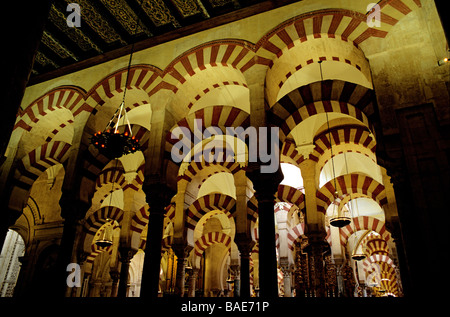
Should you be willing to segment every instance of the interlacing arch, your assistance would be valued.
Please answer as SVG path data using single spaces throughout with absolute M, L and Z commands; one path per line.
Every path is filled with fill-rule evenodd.
M 207 195 L 203 196 L 194 201 L 186 211 L 187 216 L 186 223 L 186 228 L 194 230 L 197 223 L 204 215 L 210 211 L 219 210 L 223 212 L 230 218 L 235 210 L 235 199 L 230 196 L 219 193 L 214 193 Z

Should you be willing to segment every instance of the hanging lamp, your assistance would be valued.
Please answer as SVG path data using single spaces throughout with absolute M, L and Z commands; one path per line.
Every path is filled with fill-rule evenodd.
M 107 221 L 105 227 L 100 235 L 100 238 L 96 241 L 95 242 L 96 245 L 103 248 L 110 246 L 113 244 L 112 238 L 112 224 L 110 219 L 107 219 Z
M 131 50 L 127 70 L 126 78 L 122 101 L 120 105 L 103 131 L 99 131 L 94 134 L 91 139 L 91 143 L 97 148 L 99 152 L 108 158 L 111 159 L 119 158 L 124 155 L 133 153 L 140 150 L 139 140 L 133 135 L 125 106 L 125 99 L 129 80 L 129 76 L 133 53 L 134 53 L 134 41 L 131 46 Z M 137 17 L 135 23 L 136 28 L 134 32 L 137 32 L 138 21 L 139 17 Z M 118 129 L 123 126 L 125 127 L 122 132 Z

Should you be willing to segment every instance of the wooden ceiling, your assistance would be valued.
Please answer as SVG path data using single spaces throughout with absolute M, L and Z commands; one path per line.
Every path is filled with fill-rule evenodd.
M 135 50 L 142 49 L 200 31 L 282 6 L 296 1 L 289 0 L 275 1 L 249 0 L 56 0 L 51 7 L 40 45 L 38 49 L 30 78 L 29 85 L 40 82 L 130 53 L 130 44 L 135 43 Z M 81 10 L 81 27 L 68 27 L 67 20 L 72 11 L 67 8 L 69 3 L 77 3 Z

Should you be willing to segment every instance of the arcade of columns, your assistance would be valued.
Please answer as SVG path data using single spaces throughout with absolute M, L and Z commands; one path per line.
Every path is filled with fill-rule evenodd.
M 368 27 L 366 10 L 355 4 L 339 9 L 304 1 L 134 53 L 127 84 L 127 56 L 27 88 L 2 167 L 2 186 L 10 216 L 8 226 L 24 239 L 25 249 L 15 293 L 24 296 L 40 291 L 69 296 L 236 296 L 335 297 L 403 295 L 401 272 L 403 250 L 393 185 L 385 168 L 379 165 L 377 137 L 381 130 L 370 55 L 395 32 L 407 32 L 402 27 L 403 20 L 421 22 L 421 11 L 428 0 L 379 1 L 382 19 L 380 27 Z M 89 140 L 96 131 L 102 130 L 120 104 L 125 84 L 127 88 L 126 105 L 133 134 L 139 141 L 142 150 L 111 161 L 98 153 Z M 268 161 L 249 162 L 249 144 L 233 136 L 226 136 L 226 127 L 243 128 L 279 127 L 279 169 L 263 174 L 259 168 Z M 66 287 L 67 263 L 78 263 L 81 269 L 80 287 Z M 217 127 L 222 135 L 198 138 L 195 119 L 202 119 L 202 132 L 209 127 Z M 174 160 L 173 148 L 179 142 L 189 145 L 192 151 L 183 154 L 182 161 Z M 337 215 L 350 216 L 350 223 L 340 228 L 331 226 L 329 221 Z M 215 161 L 190 159 L 207 148 L 212 149 Z M 173 133 L 177 127 L 191 131 L 192 139 L 183 139 Z M 95 243 L 109 233 L 113 245 L 102 247 Z M 231 151 L 233 160 L 226 160 L 226 151 Z M 258 151 L 268 150 L 259 144 Z

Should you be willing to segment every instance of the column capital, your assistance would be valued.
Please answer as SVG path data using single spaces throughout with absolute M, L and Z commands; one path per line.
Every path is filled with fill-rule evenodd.
M 310 179 L 314 180 L 315 179 L 316 171 L 316 162 L 310 159 L 309 159 L 302 161 L 299 165 L 299 167 L 301 171 L 302 178 L 307 180 Z
M 288 258 L 286 257 L 281 257 L 280 260 L 280 269 L 282 270 L 283 274 L 286 274 L 292 272 L 293 270 L 294 265 L 291 263 L 290 263 Z
M 177 257 L 180 259 L 187 259 L 189 256 L 189 254 L 193 248 L 193 247 L 189 245 L 186 243 L 173 243 L 172 245 L 172 249 Z
M 318 243 L 321 244 L 328 244 L 326 240 L 326 233 L 323 229 L 322 231 L 321 228 L 318 224 L 307 224 L 305 235 L 308 239 L 308 243 L 309 245 Z
M 171 200 L 176 193 L 176 191 L 171 188 L 166 184 L 162 182 L 156 182 L 154 183 L 149 183 L 143 185 L 142 189 L 146 195 L 146 200 L 149 205 L 151 210 L 155 212 L 159 212 L 163 211 L 166 206 L 170 204 Z
M 255 244 L 255 242 L 248 234 L 244 233 L 237 233 L 235 237 L 235 242 L 241 254 L 241 256 L 249 256 Z
M 119 280 L 120 274 L 120 272 L 116 269 L 111 269 L 109 273 L 112 279 L 115 281 Z

